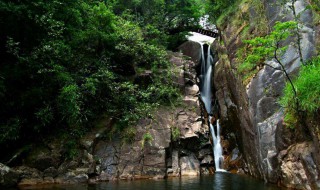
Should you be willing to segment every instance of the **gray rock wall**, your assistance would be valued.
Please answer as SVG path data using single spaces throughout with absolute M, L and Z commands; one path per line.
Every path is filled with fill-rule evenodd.
M 220 54 L 219 64 L 216 65 L 214 84 L 217 90 L 216 95 L 219 101 L 221 117 L 224 125 L 232 128 L 231 132 L 236 134 L 238 143 L 241 144 L 240 151 L 244 154 L 249 173 L 266 181 L 297 189 L 319 189 L 319 171 L 320 167 L 317 161 L 319 152 L 316 143 L 318 139 L 313 134 L 313 143 L 310 142 L 310 132 L 307 125 L 296 129 L 289 129 L 283 126 L 283 119 L 284 115 L 283 108 L 278 104 L 278 100 L 282 93 L 286 80 L 282 72 L 266 66 L 261 69 L 245 88 L 241 83 L 241 79 L 238 77 L 234 68 L 237 63 L 235 56 L 237 48 L 241 47 L 242 43 L 239 36 L 239 29 L 232 26 L 232 24 L 227 24 L 222 33 L 221 39 L 225 43 L 222 47 L 218 44 L 214 45 Z M 304 60 L 311 58 L 315 53 L 316 44 L 319 40 L 319 33 L 313 25 L 313 16 L 311 10 L 307 9 L 309 1 L 301 0 L 296 0 L 294 5 L 298 18 L 301 40 L 301 52 Z M 284 4 L 278 1 L 272 0 L 264 0 L 264 4 L 269 27 L 272 27 L 276 21 L 284 21 L 294 19 L 292 11 L 290 8 L 291 2 Z M 281 62 L 284 64 L 287 71 L 292 78 L 297 74 L 301 65 L 296 38 L 291 38 L 285 42 L 289 47 L 281 58 Z M 267 60 L 268 64 L 277 65 L 273 60 Z M 305 152 L 302 154 L 302 147 L 305 147 Z
M 277 156 L 281 150 L 277 146 L 276 137 L 278 127 L 285 127 L 281 125 L 284 116 L 282 109 L 278 103 L 278 101 L 282 94 L 282 91 L 285 85 L 286 79 L 283 72 L 274 69 L 269 67 L 265 66 L 251 81 L 247 88 L 247 92 L 249 100 L 250 110 L 253 120 L 253 124 L 256 128 L 258 132 L 257 134 L 258 142 L 257 147 L 259 151 L 259 162 L 261 166 L 263 175 L 265 180 L 276 183 L 283 174 L 285 172 L 275 161 Z M 294 5 L 295 6 L 296 14 L 299 15 L 298 21 L 300 26 L 301 44 L 301 52 L 304 60 L 310 59 L 315 52 L 315 32 L 312 26 L 312 16 L 311 11 L 307 9 L 307 2 L 303 1 L 296 1 Z M 277 21 L 284 21 L 294 19 L 292 11 L 289 7 L 291 3 L 280 5 L 278 1 L 274 1 L 270 0 L 265 2 L 267 13 L 267 17 L 271 26 Z M 297 72 L 301 64 L 299 56 L 299 52 L 296 39 L 292 39 L 286 43 L 290 46 L 281 58 L 281 62 L 284 64 L 287 71 L 292 78 Z M 305 183 L 313 183 L 313 181 L 301 180 L 300 188 Z M 281 182 L 287 186 L 292 186 L 290 181 L 286 180 Z M 274 60 L 268 60 L 269 64 L 278 65 L 272 61 Z M 274 10 L 278 10 L 276 14 L 274 14 Z M 284 138 L 286 134 L 282 134 Z M 295 139 L 298 141 L 302 139 Z M 282 162 L 280 159 L 280 166 Z M 283 149 L 287 147 L 282 147 Z

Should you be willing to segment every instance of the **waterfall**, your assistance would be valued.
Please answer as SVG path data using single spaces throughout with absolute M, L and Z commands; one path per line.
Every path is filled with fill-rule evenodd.
M 213 59 L 210 48 L 210 44 L 208 47 L 206 57 L 205 57 L 203 44 L 201 44 L 201 70 L 200 79 L 201 87 L 200 92 L 201 98 L 205 106 L 206 111 L 210 114 L 211 112 L 211 108 L 212 96 L 211 92 L 212 80 L 212 65 Z M 213 143 L 214 160 L 215 164 L 216 171 L 226 171 L 220 168 L 223 166 L 223 159 L 221 142 L 220 133 L 220 127 L 219 120 L 216 121 L 217 133 L 215 133 L 214 127 L 212 123 L 211 124 L 211 119 L 212 117 L 210 115 L 209 120 L 210 130 L 212 135 Z
M 207 113 L 211 113 L 211 102 L 212 98 L 211 89 L 212 68 L 212 62 L 213 60 L 210 49 L 210 46 L 208 46 L 207 54 L 207 58 L 205 58 L 204 53 L 204 48 L 202 44 L 201 43 L 202 55 L 201 53 L 202 56 L 201 61 L 202 59 L 201 68 L 202 83 L 201 86 L 201 93 L 200 91 L 201 98 L 204 104 L 207 111 Z
M 188 37 L 189 40 L 197 42 L 201 45 L 201 66 L 199 78 L 200 78 L 200 96 L 203 103 L 208 114 L 210 115 L 212 110 L 211 106 L 212 100 L 211 85 L 212 87 L 212 70 L 213 58 L 211 52 L 210 45 L 208 45 L 208 48 L 206 54 L 205 52 L 204 45 L 205 43 L 210 44 L 214 41 L 214 38 L 208 37 L 205 36 L 200 34 L 195 33 L 191 33 L 194 35 Z M 211 122 L 211 115 L 209 118 L 209 122 L 210 130 L 212 135 L 213 143 L 214 161 L 215 163 L 216 171 L 226 171 L 222 169 L 223 163 L 223 159 L 221 142 L 220 135 L 220 126 L 219 121 L 218 119 L 216 124 L 217 130 L 217 134 L 215 133 L 214 126 Z
M 212 135 L 213 141 L 213 145 L 214 159 L 216 170 L 217 171 L 226 171 L 222 169 L 221 170 L 221 166 L 223 166 L 223 159 L 221 142 L 220 133 L 220 126 L 219 121 L 218 119 L 216 123 L 217 129 L 217 134 L 215 134 L 214 128 L 212 124 L 210 122 L 210 130 Z M 211 121 L 211 117 L 209 117 L 209 121 Z

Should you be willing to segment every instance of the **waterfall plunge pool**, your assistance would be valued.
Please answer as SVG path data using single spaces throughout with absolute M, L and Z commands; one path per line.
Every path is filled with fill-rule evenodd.
M 203 190 L 268 190 L 284 190 L 287 188 L 281 188 L 271 184 L 265 184 L 263 181 L 254 179 L 250 177 L 239 175 L 223 172 L 219 172 L 215 174 L 210 176 L 172 178 L 160 180 L 144 180 L 122 181 L 116 181 L 104 182 L 96 184 L 85 184 L 63 185 L 40 186 L 32 187 L 27 187 L 23 189 L 31 190 Z

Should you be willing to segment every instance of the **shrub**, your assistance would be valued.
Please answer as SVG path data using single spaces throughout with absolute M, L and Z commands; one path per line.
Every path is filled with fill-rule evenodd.
M 152 136 L 152 135 L 148 132 L 144 134 L 142 140 L 142 146 L 143 148 L 146 143 L 151 144 L 151 140 L 152 142 L 154 140 Z
M 175 141 L 179 139 L 181 133 L 179 128 L 175 126 L 172 126 L 171 128 L 171 132 L 172 140 Z
M 137 131 L 136 128 L 132 127 L 128 127 L 121 133 L 121 137 L 123 141 L 123 143 L 125 143 L 129 144 L 134 142 Z
M 293 103 L 296 101 L 290 84 L 287 84 L 284 90 L 284 96 L 280 99 L 280 103 L 285 109 L 285 118 L 284 120 L 288 126 L 293 127 L 297 124 L 299 115 L 298 116 L 299 112 L 304 112 L 308 114 L 312 114 L 320 108 L 320 86 L 318 85 L 320 80 L 320 56 L 317 56 L 308 62 L 306 65 L 302 66 L 301 70 L 297 79 L 293 83 L 297 91 L 297 96 L 296 98 L 299 106 L 296 110 L 296 105 Z

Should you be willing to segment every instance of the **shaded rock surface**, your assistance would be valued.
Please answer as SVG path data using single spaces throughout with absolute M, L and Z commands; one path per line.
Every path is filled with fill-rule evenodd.
M 157 110 L 153 115 L 153 119 L 146 118 L 141 120 L 134 128 L 136 129 L 136 134 L 132 143 L 122 143 L 116 135 L 110 140 L 104 140 L 99 142 L 95 148 L 93 155 L 99 159 L 101 174 L 95 177 L 95 180 L 130 179 L 147 178 L 163 178 L 169 176 L 194 175 L 200 175 L 201 169 L 200 163 L 204 158 L 204 155 L 198 156 L 200 151 L 202 151 L 201 142 L 210 142 L 207 133 L 209 128 L 202 126 L 201 113 L 199 109 L 198 92 L 198 87 L 196 84 L 196 75 L 194 69 L 194 62 L 185 59 L 181 53 L 171 53 L 170 61 L 176 65 L 178 74 L 175 83 L 183 90 L 185 97 L 183 98 L 182 105 L 172 110 L 166 108 Z M 143 136 L 147 133 L 151 135 L 152 139 L 147 141 Z M 212 151 L 205 151 L 205 156 L 212 155 Z M 204 167 L 212 167 L 214 163 L 207 163 Z
M 12 186 L 16 185 L 19 179 L 19 177 L 18 173 L 7 166 L 3 164 L 0 163 L 0 184 L 5 187 Z
M 286 79 L 282 72 L 266 66 L 260 69 L 258 73 L 251 79 L 249 85 L 244 87 L 241 79 L 238 75 L 236 70 L 237 62 L 236 54 L 238 49 L 242 46 L 240 35 L 241 30 L 247 25 L 244 21 L 242 28 L 234 27 L 232 23 L 227 23 L 223 26 L 221 39 L 223 43 L 215 43 L 213 48 L 218 50 L 220 61 L 215 65 L 214 84 L 219 105 L 221 120 L 221 125 L 225 126 L 227 134 L 235 134 L 240 151 L 244 156 L 245 164 L 248 170 L 247 173 L 269 182 L 276 183 L 289 187 L 300 189 L 318 189 L 319 179 L 319 139 L 316 134 L 319 134 L 319 124 L 318 116 L 306 120 L 305 125 L 295 129 L 288 129 L 283 124 L 284 111 L 277 102 L 285 85 Z M 297 0 L 294 5 L 296 12 L 299 16 L 301 43 L 301 53 L 304 60 L 310 59 L 315 53 L 315 47 L 319 40 L 319 33 L 312 22 L 312 12 L 308 9 L 309 1 L 301 0 Z M 274 0 L 262 1 L 265 9 L 265 15 L 269 26 L 272 27 L 276 21 L 283 21 L 294 19 L 291 7 L 291 1 L 286 4 L 280 4 Z M 290 76 L 294 77 L 298 72 L 301 64 L 297 45 L 293 43 L 297 39 L 291 38 L 284 43 L 289 46 L 281 58 Z M 255 16 L 255 11 L 250 10 L 250 19 Z M 267 60 L 268 64 L 277 65 L 273 60 Z M 254 26 L 250 26 L 249 30 L 254 31 Z M 305 152 L 302 152 L 303 147 L 305 147 Z M 313 142 L 309 143 L 311 137 Z
M 320 187 L 319 179 L 319 175 L 316 164 L 313 157 L 315 148 L 312 142 L 304 142 L 291 145 L 288 149 L 280 151 L 278 158 L 281 164 L 280 168 L 281 168 L 281 183 L 287 187 L 299 189 L 319 189 Z

